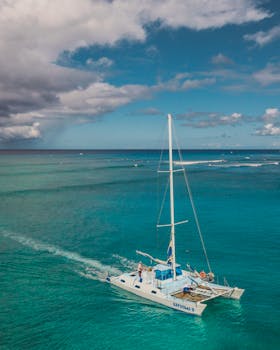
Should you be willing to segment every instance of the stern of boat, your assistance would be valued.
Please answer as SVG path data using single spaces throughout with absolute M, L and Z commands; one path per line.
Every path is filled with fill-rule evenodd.
M 195 315 L 200 316 L 201 316 L 203 312 L 207 306 L 207 304 L 197 303 Z
M 246 289 L 237 288 L 239 287 L 235 287 L 233 288 L 227 293 L 223 295 L 223 297 L 231 299 L 239 300 L 243 294 L 245 290 Z

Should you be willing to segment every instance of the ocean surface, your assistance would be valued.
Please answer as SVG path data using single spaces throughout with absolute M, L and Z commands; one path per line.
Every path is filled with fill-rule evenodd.
M 169 240 L 168 229 L 157 230 L 156 226 L 166 174 L 157 174 L 159 151 L 71 151 L 19 152 L 0 151 L 0 349 L 134 349 L 184 350 L 189 349 L 279 349 L 280 299 L 280 151 L 184 151 L 183 156 L 212 268 L 221 283 L 225 276 L 228 283 L 247 289 L 240 301 L 222 299 L 210 301 L 202 317 L 193 316 L 157 305 L 111 286 L 103 281 L 108 271 L 111 275 L 133 268 L 139 259 L 134 251 L 138 249 L 164 259 Z M 176 238 L 177 248 L 177 259 L 184 267 L 187 262 L 199 270 L 207 267 L 180 173 L 175 174 L 175 207 L 177 220 L 189 219 L 189 224 L 178 226 Z M 162 214 L 161 222 L 166 223 L 168 212 L 166 207 Z

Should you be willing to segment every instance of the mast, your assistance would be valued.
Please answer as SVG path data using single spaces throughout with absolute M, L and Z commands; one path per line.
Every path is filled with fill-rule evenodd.
M 174 197 L 173 176 L 173 161 L 172 140 L 172 118 L 171 114 L 168 114 L 168 124 L 169 146 L 169 165 L 170 187 L 170 212 L 171 224 L 170 222 L 171 228 L 171 236 L 172 258 L 173 280 L 176 280 L 176 265 L 175 244 L 175 232 L 174 211 Z

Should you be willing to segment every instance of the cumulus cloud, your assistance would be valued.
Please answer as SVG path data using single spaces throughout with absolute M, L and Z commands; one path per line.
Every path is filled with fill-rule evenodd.
M 252 71 L 252 67 L 243 65 L 244 66 L 234 66 L 234 69 L 227 67 L 228 68 L 222 67 L 213 69 L 208 72 L 204 72 L 205 76 L 215 77 L 220 84 L 223 90 L 234 92 L 252 91 L 253 92 L 263 92 L 265 88 L 268 92 L 278 92 L 279 88 L 280 78 L 280 64 L 275 62 L 267 63 L 264 68 Z
M 213 77 L 205 77 L 205 73 L 201 72 L 198 74 L 199 78 L 194 77 L 194 73 L 184 72 L 183 73 L 179 73 L 174 76 L 174 77 L 167 81 L 161 82 L 151 88 L 151 90 L 155 92 L 164 91 L 185 91 L 187 90 L 201 88 L 205 86 L 215 84 L 217 78 Z
M 91 67 L 96 68 L 108 68 L 112 66 L 114 62 L 110 59 L 106 57 L 102 57 L 95 61 L 91 58 L 87 59 L 86 64 Z
M 280 135 L 280 127 L 276 127 L 275 125 L 271 123 L 268 123 L 264 125 L 262 129 L 256 131 L 256 134 L 262 136 L 273 136 Z
M 235 112 L 230 114 L 224 114 L 216 112 L 199 112 L 193 111 L 181 114 L 176 115 L 176 119 L 182 120 L 184 126 L 187 126 L 195 128 L 208 128 L 220 126 L 234 126 L 239 125 L 245 122 L 250 123 L 253 125 L 261 125 L 258 129 L 254 131 L 254 134 L 260 136 L 280 136 L 280 110 L 277 108 L 267 108 L 264 114 L 260 116 L 250 116 Z
M 0 32 L 5 41 L 9 40 L 11 45 L 21 43 L 28 51 L 37 51 L 53 61 L 62 50 L 73 50 L 79 47 L 91 44 L 113 44 L 122 39 L 144 40 L 146 36 L 145 25 L 159 20 L 162 25 L 173 28 L 184 27 L 197 30 L 222 27 L 228 24 L 239 24 L 261 20 L 270 16 L 268 12 L 259 7 L 250 0 L 210 0 L 206 2 L 202 0 L 188 0 L 184 1 L 176 0 L 145 0 L 141 1 L 131 0 L 116 0 L 112 1 L 98 0 L 85 0 L 81 2 L 74 0 L 62 0 L 58 2 L 54 0 L 42 0 L 35 2 L 31 0 L 9 0 L 2 4 L 0 12 Z
M 189 112 L 185 113 L 176 115 L 178 119 L 184 120 L 183 125 L 189 126 L 197 128 L 207 128 L 225 125 L 229 125 L 234 126 L 242 122 L 245 117 L 240 113 L 235 112 L 231 114 L 223 114 L 215 112 Z
M 127 104 L 138 98 L 148 97 L 149 87 L 141 85 L 126 85 L 119 87 L 103 82 L 99 82 L 90 85 L 88 88 L 84 89 L 76 90 L 60 94 L 60 98 L 63 108 L 59 109 L 61 113 L 70 114 L 76 114 L 99 115 L 109 112 L 120 106 Z
M 254 41 L 257 45 L 261 46 L 261 47 L 270 43 L 280 38 L 280 25 L 277 25 L 267 31 L 259 31 L 253 34 L 245 34 L 243 38 L 248 41 Z
M 271 15 L 250 0 L 210 0 L 206 1 L 190 0 L 145 0 L 141 1 L 131 0 L 117 0 L 111 1 L 93 0 L 63 0 L 59 1 L 51 0 L 8 0 L 1 3 L 0 12 L 0 100 L 1 134 L 16 137 L 31 138 L 40 136 L 40 129 L 44 123 L 37 124 L 35 113 L 41 113 L 45 117 L 57 118 L 77 113 L 83 115 L 105 113 L 134 100 L 148 96 L 147 89 L 151 92 L 162 91 L 163 86 L 159 84 L 150 89 L 146 86 L 128 85 L 117 87 L 105 82 L 104 77 L 100 72 L 101 68 L 110 68 L 114 62 L 108 57 L 102 57 L 86 62 L 92 68 L 90 72 L 59 66 L 55 63 L 62 52 L 92 45 L 116 45 L 121 39 L 144 41 L 147 34 L 146 29 L 149 24 L 156 22 L 162 27 L 177 28 L 182 27 L 197 30 L 222 27 L 229 24 L 239 24 L 261 20 Z M 209 77 L 204 79 L 174 80 L 167 85 L 166 90 L 196 88 L 214 83 Z M 21 116 L 27 123 L 22 125 Z
M 276 63 L 268 63 L 265 68 L 256 72 L 253 74 L 253 78 L 261 84 L 261 85 L 266 86 L 280 82 L 280 64 Z
M 186 27 L 198 30 L 210 28 L 218 28 L 228 24 L 239 24 L 254 21 L 258 21 L 268 17 L 271 15 L 263 10 L 256 7 L 256 4 L 249 0 L 231 0 L 216 0 L 200 1 L 194 0 L 180 1 L 170 0 L 160 1 L 156 0 L 152 1 L 147 0 L 142 3 L 145 3 L 143 11 L 149 3 L 149 10 L 146 14 L 150 20 L 160 19 L 164 24 L 174 28 L 181 27 Z
M 214 78 L 206 78 L 202 79 L 189 79 L 184 81 L 181 86 L 182 90 L 187 90 L 202 87 L 208 85 L 214 84 L 216 81 L 216 79 Z
M 20 139 L 24 140 L 29 139 L 36 139 L 40 137 L 41 136 L 39 128 L 40 124 L 37 122 L 30 125 L 17 125 L 5 127 L 0 127 L 0 140 L 8 141 L 12 139 Z
M 280 110 L 279 112 L 278 108 L 267 108 L 264 115 L 263 114 L 263 119 L 266 121 L 274 121 L 272 122 L 279 120 L 280 122 Z
M 226 56 L 221 53 L 218 54 L 212 57 L 211 62 L 216 65 L 226 65 L 235 63 L 230 59 L 230 58 Z
M 153 94 L 163 91 L 183 91 L 202 87 L 215 83 L 215 78 L 189 79 L 183 79 L 188 73 L 182 73 L 167 81 L 150 86 L 146 85 L 132 84 L 117 86 L 104 82 L 95 82 L 84 88 L 80 88 L 70 91 L 58 93 L 60 104 L 56 105 L 45 110 L 41 110 L 42 114 L 60 115 L 69 116 L 84 116 L 83 121 L 89 120 L 92 116 L 99 116 L 112 111 L 119 107 L 140 99 L 150 99 Z M 34 113 L 30 114 L 24 114 L 32 116 L 34 119 Z
M 262 117 L 264 124 L 262 127 L 257 130 L 255 134 L 261 136 L 275 136 L 280 135 L 280 110 L 277 108 L 267 108 L 263 116 Z

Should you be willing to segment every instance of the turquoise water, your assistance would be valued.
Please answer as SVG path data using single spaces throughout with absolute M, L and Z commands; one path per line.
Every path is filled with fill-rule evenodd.
M 81 152 L 12 153 L 2 152 L 0 159 L 0 349 L 129 349 L 279 349 L 279 303 L 280 278 L 279 274 L 280 180 L 280 151 L 256 151 L 196 151 L 184 152 L 184 159 L 188 161 L 219 160 L 223 162 L 193 163 L 187 168 L 189 178 L 212 268 L 222 283 L 224 275 L 229 283 L 247 289 L 241 301 L 217 300 L 210 302 L 202 317 L 192 316 L 151 303 L 102 282 L 107 271 L 113 274 L 131 268 L 138 260 L 134 250 L 139 249 L 165 259 L 169 233 L 164 229 L 157 231 L 155 226 L 160 205 L 158 193 L 162 193 L 163 177 L 156 174 L 159 152 Z M 189 218 L 189 224 L 177 228 L 177 259 L 183 264 L 189 262 L 198 269 L 207 268 L 188 203 L 185 198 L 180 175 L 176 175 L 176 212 L 178 220 Z

